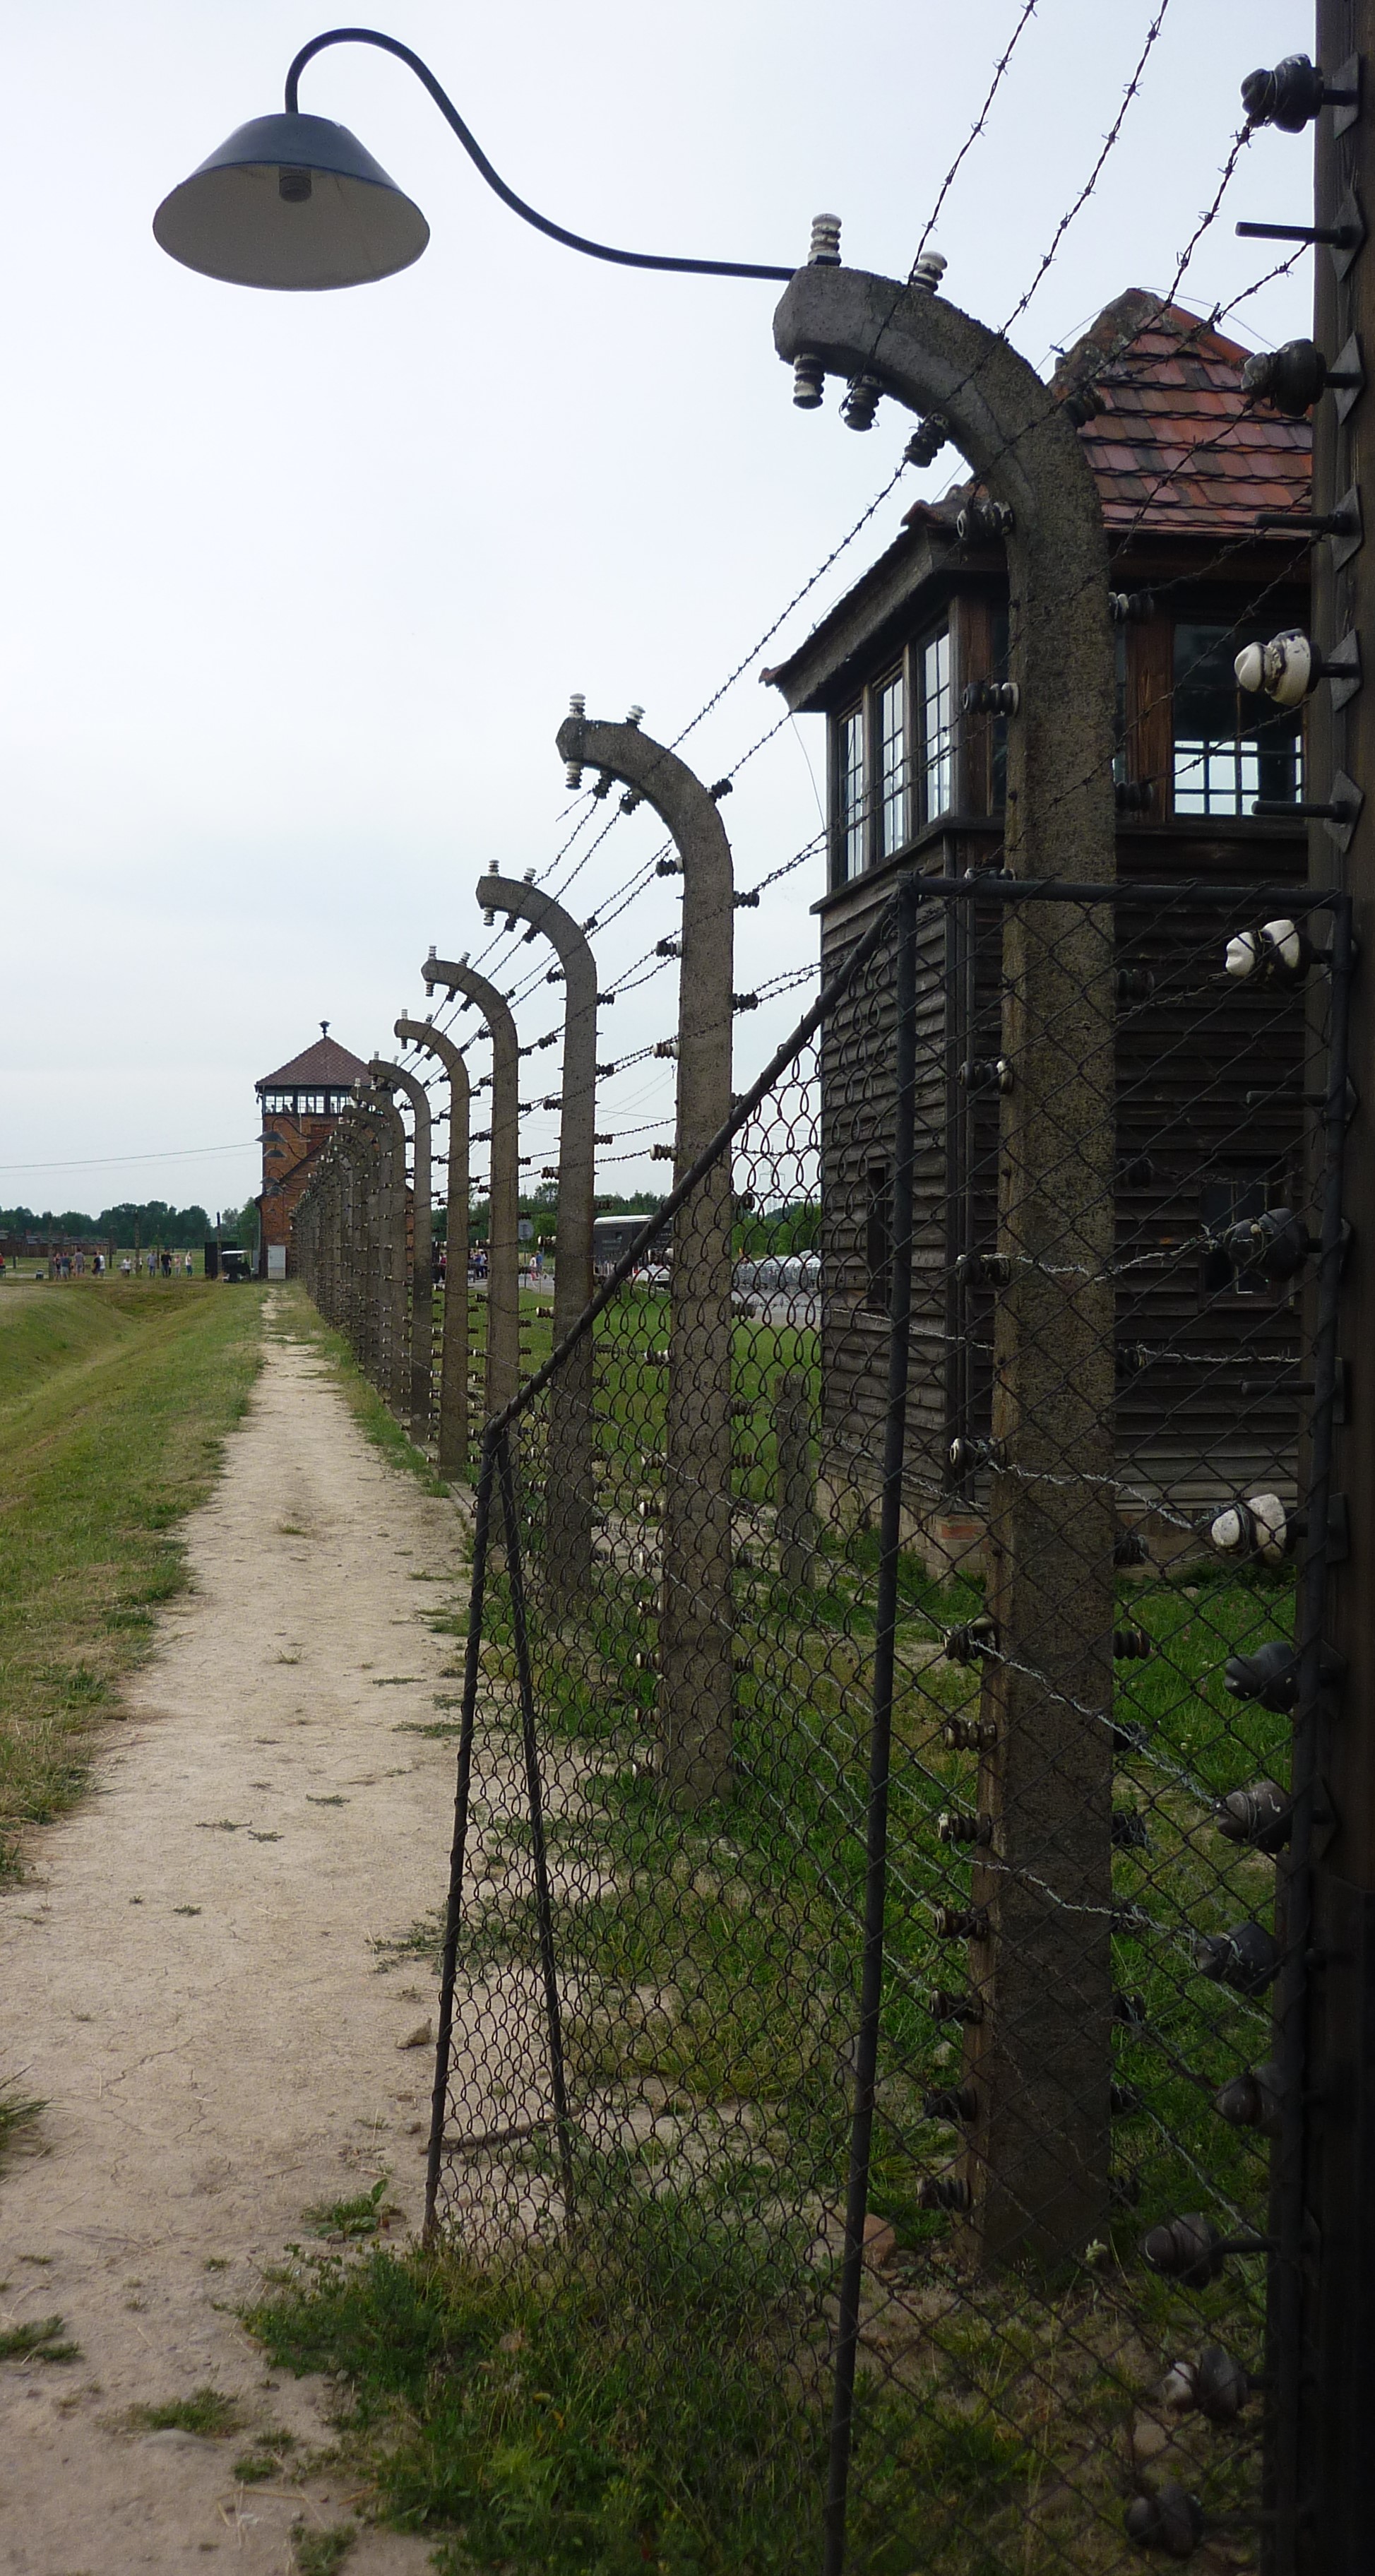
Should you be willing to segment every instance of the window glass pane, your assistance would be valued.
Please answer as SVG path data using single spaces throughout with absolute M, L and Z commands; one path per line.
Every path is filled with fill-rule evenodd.
M 950 642 L 948 631 L 936 637 L 923 648 L 921 657 L 922 687 L 923 816 L 928 822 L 949 809 L 952 799 L 953 765 L 952 759 Z
M 899 850 L 908 838 L 907 803 L 907 767 L 905 733 L 905 691 L 903 679 L 900 673 L 882 685 L 879 694 L 880 800 L 881 856 L 889 856 Z
M 860 707 L 840 721 L 840 831 L 839 874 L 841 882 L 846 882 L 862 870 L 865 859 L 864 832 L 865 782 L 864 723 L 863 711 Z
M 1279 709 L 1260 693 L 1241 692 L 1235 680 L 1233 658 L 1251 637 L 1244 625 L 1177 624 L 1174 635 L 1174 806 L 1179 815 L 1247 815 L 1257 797 L 1295 803 L 1302 796 L 1302 728 L 1300 711 Z

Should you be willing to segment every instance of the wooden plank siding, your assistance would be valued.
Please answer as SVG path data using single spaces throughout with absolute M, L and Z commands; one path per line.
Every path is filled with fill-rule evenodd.
M 1236 1213 L 1261 1205 L 1301 1205 L 1302 998 L 1229 983 L 1220 972 L 1225 938 L 1241 917 L 1180 905 L 1178 913 L 1118 909 L 1118 965 L 1151 972 L 1151 998 L 1122 1001 L 1118 1021 L 1118 1459 L 1127 1519 L 1138 1503 L 1189 1518 L 1260 1479 L 1285 1485 L 1297 1437 L 1298 1308 L 1285 1290 L 1207 1286 L 1203 1240 L 1223 1186 L 1254 1195 Z M 998 1095 L 961 1080 L 962 1068 L 1001 1049 L 1001 912 L 988 905 L 936 900 L 919 916 L 917 1134 L 907 1508 L 937 1558 L 955 1551 L 982 1507 L 984 1480 L 950 1473 L 951 1439 L 989 1436 L 993 1290 L 956 1279 L 959 1255 L 993 1249 L 996 1241 Z M 892 960 L 861 979 L 825 1031 L 822 1051 L 823 1473 L 877 1491 L 886 1396 L 887 1324 L 870 1276 L 873 1175 L 892 1166 L 894 994 Z M 1121 834 L 1121 876 L 1238 889 L 1256 880 L 1302 882 L 1307 852 L 1297 832 L 1237 830 L 1205 838 L 1178 825 Z M 823 911 L 823 970 L 833 972 L 894 889 L 901 863 L 852 882 Z M 988 834 L 967 830 L 928 836 L 917 859 L 922 875 L 959 875 L 990 857 Z

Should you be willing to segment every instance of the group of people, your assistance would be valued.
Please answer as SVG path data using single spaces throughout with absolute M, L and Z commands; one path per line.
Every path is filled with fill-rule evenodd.
M 159 1251 L 150 1250 L 143 1258 L 148 1277 L 155 1278 L 160 1270 L 163 1277 L 172 1278 L 180 1269 L 188 1279 L 193 1276 L 193 1257 L 189 1250 L 180 1255 L 166 1249 Z M 123 1277 L 131 1277 L 137 1268 L 140 1256 L 136 1252 L 133 1257 L 126 1255 L 120 1259 L 120 1272 Z

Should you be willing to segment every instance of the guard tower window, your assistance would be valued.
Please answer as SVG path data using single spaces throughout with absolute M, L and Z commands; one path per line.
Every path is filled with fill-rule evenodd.
M 929 640 L 921 649 L 921 701 L 923 820 L 930 822 L 950 809 L 953 793 L 953 742 L 950 638 L 948 628 Z
M 882 683 L 878 691 L 878 732 L 880 799 L 881 855 L 888 858 L 902 848 L 908 837 L 908 768 L 906 734 L 906 687 L 901 670 Z
M 862 871 L 866 862 L 866 810 L 865 711 L 862 703 L 842 719 L 839 730 L 839 805 L 838 826 L 839 854 L 838 883 L 848 882 Z
M 1247 816 L 1256 798 L 1296 803 L 1302 795 L 1302 729 L 1299 711 L 1275 708 L 1266 697 L 1238 690 L 1233 667 L 1234 657 L 1252 634 L 1238 625 L 1182 623 L 1175 626 L 1173 667 L 1174 809 L 1178 815 Z

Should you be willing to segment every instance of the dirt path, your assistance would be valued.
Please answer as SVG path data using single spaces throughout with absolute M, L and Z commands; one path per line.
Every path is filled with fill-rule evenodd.
M 269 1340 L 263 1378 L 213 1499 L 187 1525 L 195 1590 L 166 1615 L 158 1651 L 130 1694 L 130 1713 L 81 1812 L 33 1840 L 30 1881 L 0 1905 L 0 2061 L 47 2103 L 40 2154 L 17 2157 L 0 2177 L 0 2329 L 60 2312 L 83 2357 L 69 2366 L 0 2363 L 0 2568 L 6 2576 L 183 2576 L 215 2554 L 245 2576 L 289 2568 L 292 2521 L 320 2530 L 348 2520 L 347 2490 L 326 2471 L 299 2490 L 234 2482 L 242 2441 L 128 2432 L 121 2411 L 213 2387 L 241 2401 L 247 2426 L 285 2426 L 305 2446 L 328 2440 L 322 2384 L 268 2379 L 262 2354 L 233 2319 L 312 2206 L 361 2192 L 384 2170 L 408 2223 L 418 2220 L 432 2051 L 403 2045 L 434 2009 L 430 1968 L 410 1961 L 382 1975 L 370 1939 L 401 1933 L 441 1895 L 449 1826 L 453 1748 L 405 1729 L 431 1720 L 462 1649 L 425 1625 L 436 1606 L 451 1606 L 462 1532 L 458 1512 L 382 1464 L 304 1344 Z M 424 2542 L 366 2531 L 348 2556 L 348 2576 L 397 2576 L 429 2564 Z

